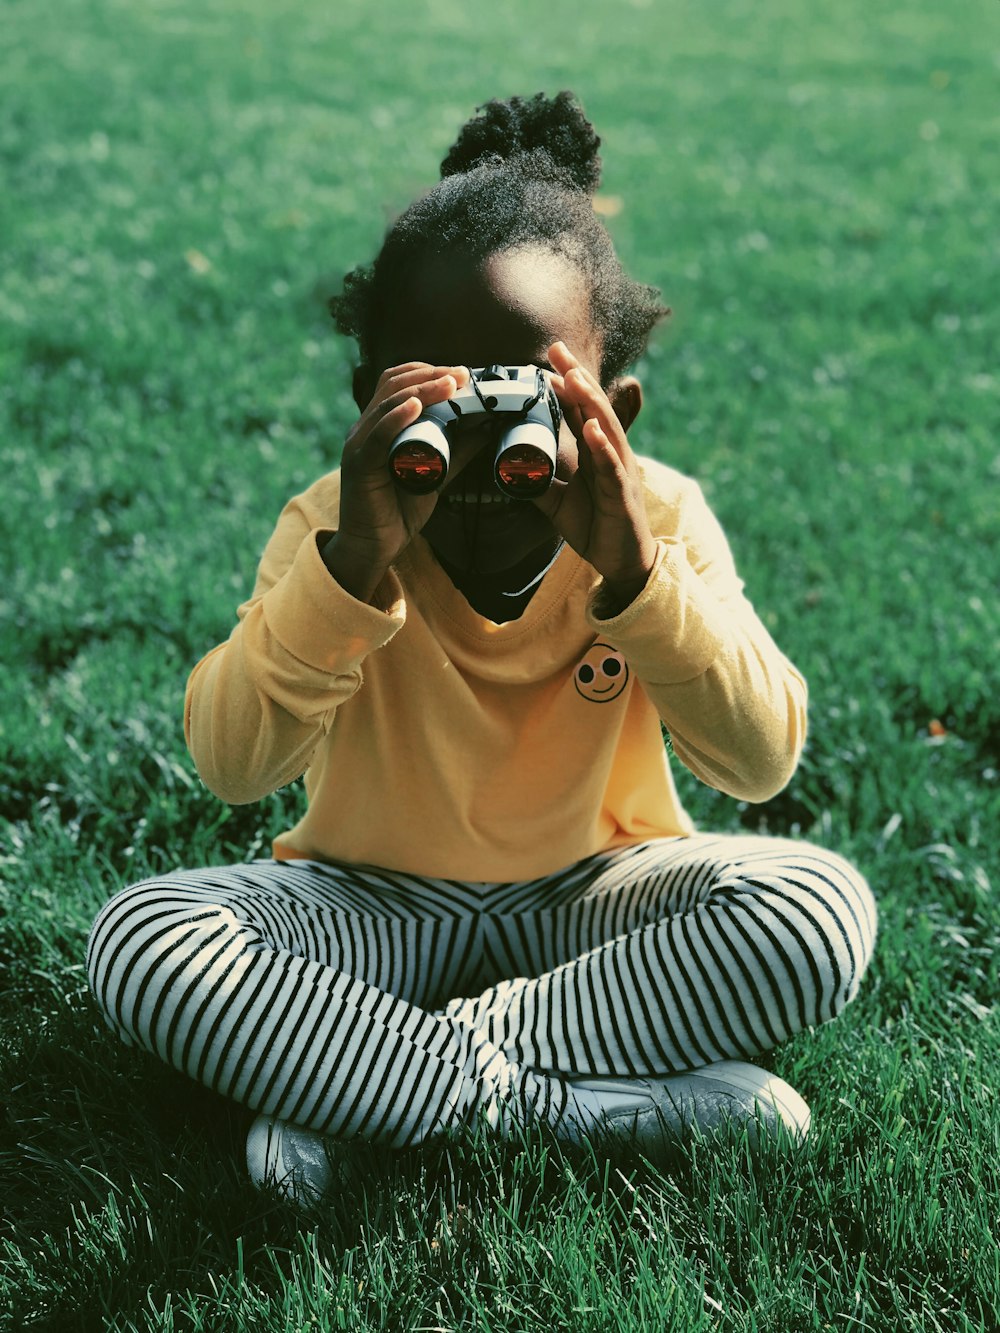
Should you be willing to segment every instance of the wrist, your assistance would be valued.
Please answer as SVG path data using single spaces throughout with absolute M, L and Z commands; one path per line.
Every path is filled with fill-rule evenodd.
M 343 590 L 358 601 L 370 603 L 375 592 L 387 572 L 387 567 L 372 559 L 371 554 L 345 540 L 339 532 L 334 532 L 325 542 L 321 541 L 319 549 L 322 560 L 331 576 Z
M 635 565 L 626 570 L 604 575 L 600 600 L 603 618 L 610 618 L 623 612 L 644 590 L 648 582 L 656 561 L 657 549 L 655 542 L 650 542 L 649 549 L 644 551 Z
M 625 611 L 643 591 L 648 580 L 648 574 L 643 577 L 619 583 L 605 580 L 601 591 L 600 602 L 601 615 L 603 619 L 611 619 Z

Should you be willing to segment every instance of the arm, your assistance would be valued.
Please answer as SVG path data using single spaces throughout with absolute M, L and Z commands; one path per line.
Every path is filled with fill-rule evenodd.
M 396 634 L 406 617 L 401 588 L 391 568 L 394 561 L 431 514 L 437 498 L 400 495 L 389 479 L 386 461 L 393 438 L 418 417 L 425 404 L 450 397 L 464 372 L 412 363 L 385 372 L 345 445 L 341 473 L 329 476 L 287 506 L 264 553 L 253 595 L 239 610 L 239 622 L 229 639 L 204 657 L 189 677 L 185 705 L 185 735 L 200 776 L 217 795 L 234 805 L 254 801 L 300 776 L 333 723 L 337 710 L 362 684 L 364 659 Z
M 264 554 L 253 596 L 239 610 L 239 622 L 228 640 L 214 649 L 195 668 L 188 681 L 185 705 L 185 737 L 200 775 L 212 791 L 231 804 L 252 802 L 301 776 L 339 708 L 362 684 L 364 659 L 396 634 L 406 616 L 401 591 L 393 574 L 384 577 L 369 605 L 354 598 L 333 579 L 322 561 L 321 547 L 332 534 L 311 528 L 308 497 L 288 505 Z
M 805 680 L 776 646 L 743 593 L 724 534 L 695 483 L 648 463 L 648 473 L 668 478 L 676 496 L 672 503 L 660 504 L 652 490 L 649 505 L 657 538 L 657 558 L 645 587 L 630 605 L 618 613 L 600 586 L 589 607 L 592 625 L 623 652 L 668 730 L 676 756 L 703 782 L 736 798 L 757 802 L 769 799 L 788 783 L 798 762 L 806 735 L 807 690 Z
M 579 445 L 579 469 L 569 480 L 541 501 L 566 539 L 603 577 L 590 608 L 591 625 L 624 653 L 669 731 L 676 754 L 703 782 L 738 798 L 762 802 L 775 794 L 791 777 L 805 741 L 806 687 L 803 678 L 779 651 L 743 593 L 725 537 L 696 484 L 655 463 L 647 468 L 658 484 L 650 488 L 624 433 L 638 406 L 619 419 L 623 388 L 613 386 L 608 397 L 598 382 L 561 343 L 548 350 L 556 375 L 552 381 Z

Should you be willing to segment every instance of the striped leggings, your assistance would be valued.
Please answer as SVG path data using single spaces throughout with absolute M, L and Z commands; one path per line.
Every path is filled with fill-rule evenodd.
M 877 912 L 865 880 L 841 858 L 802 842 L 754 837 L 699 835 L 651 842 L 588 858 L 556 874 L 525 883 L 460 883 L 348 865 L 273 861 L 175 873 L 125 889 L 103 907 L 87 948 L 90 985 L 107 1019 L 120 1035 L 220 1093 L 256 1109 L 336 1138 L 360 1137 L 399 1148 L 483 1118 L 502 1129 L 513 1119 L 540 1119 L 554 1126 L 574 1114 L 574 1077 L 659 1075 L 764 1051 L 805 1027 L 833 1018 L 854 995 L 873 949 Z

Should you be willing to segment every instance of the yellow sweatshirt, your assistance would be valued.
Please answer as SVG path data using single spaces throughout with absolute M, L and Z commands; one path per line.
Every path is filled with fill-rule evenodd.
M 763 801 L 785 786 L 795 767 L 805 735 L 806 688 L 803 679 L 775 646 L 744 595 L 724 536 L 695 482 L 652 460 L 643 460 L 647 510 L 659 552 L 645 590 L 620 615 L 600 618 L 600 581 L 592 568 L 565 546 L 520 618 L 499 626 L 476 613 L 451 583 L 422 538 L 416 538 L 380 585 L 372 604 L 362 604 L 341 589 L 326 569 L 318 550 L 339 521 L 339 473 L 327 475 L 286 506 L 261 561 L 255 588 L 231 636 L 199 662 L 188 682 L 185 735 L 200 774 L 216 795 L 233 804 L 252 802 L 305 774 L 308 813 L 273 844 L 276 857 L 331 859 L 469 881 L 525 880 L 552 872 L 595 852 L 693 829 L 674 788 L 659 722 L 669 731 L 675 755 L 703 781 L 740 799 Z

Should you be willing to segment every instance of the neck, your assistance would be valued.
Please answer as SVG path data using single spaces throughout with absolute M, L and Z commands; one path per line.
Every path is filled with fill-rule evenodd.
M 486 573 L 457 566 L 434 550 L 435 557 L 455 586 L 479 614 L 499 624 L 519 618 L 531 600 L 549 566 L 553 563 L 562 546 L 561 539 L 554 537 L 506 570 Z

